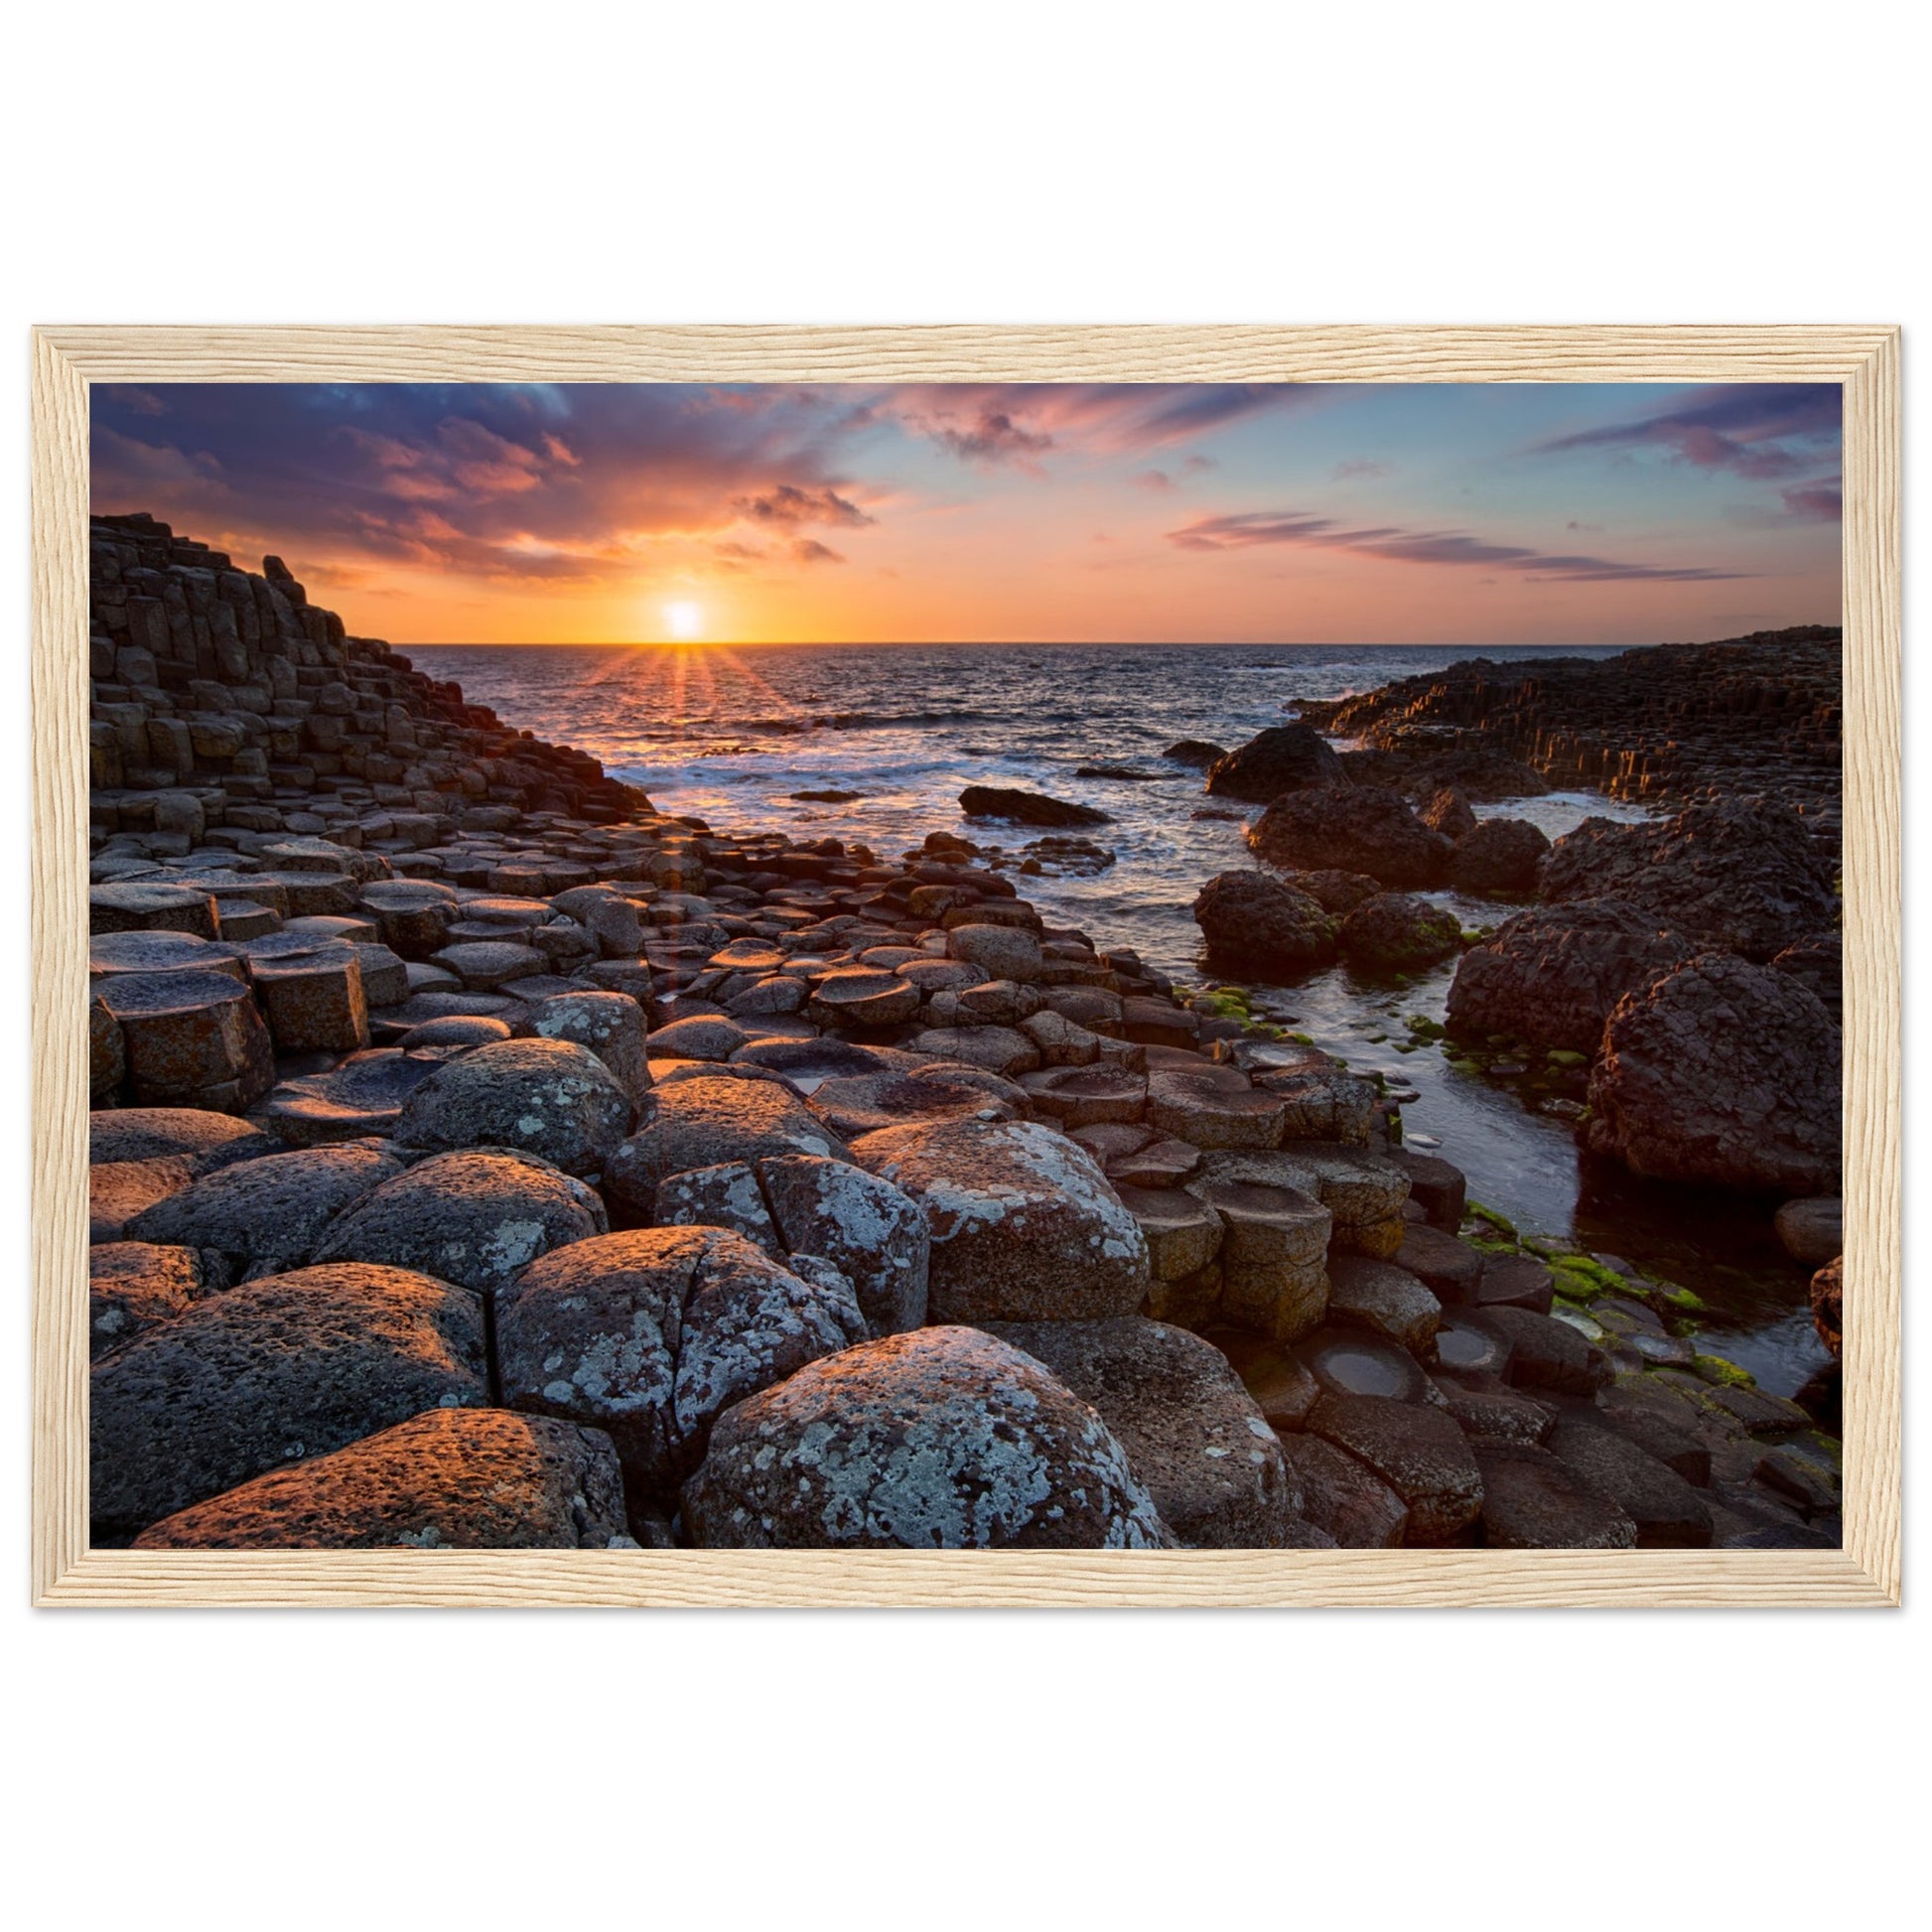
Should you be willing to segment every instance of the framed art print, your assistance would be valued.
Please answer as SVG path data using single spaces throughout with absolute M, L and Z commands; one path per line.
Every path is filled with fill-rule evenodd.
M 1888 1604 L 1899 1594 L 1897 334 L 1889 329 L 68 329 L 36 339 L 36 1594 L 57 1603 Z

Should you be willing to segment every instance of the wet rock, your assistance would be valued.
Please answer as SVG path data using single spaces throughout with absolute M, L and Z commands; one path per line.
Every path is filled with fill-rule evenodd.
M 1344 1253 L 1329 1257 L 1328 1320 L 1339 1326 L 1361 1328 L 1400 1345 L 1426 1362 L 1435 1355 L 1435 1337 L 1442 1315 L 1442 1304 L 1417 1277 L 1395 1264 Z
M 1844 1250 L 1843 1201 L 1837 1195 L 1788 1200 L 1777 1211 L 1773 1226 L 1781 1244 L 1792 1259 L 1815 1268 L 1838 1258 Z
M 124 1044 L 129 1092 L 140 1106 L 189 1105 L 238 1113 L 266 1092 L 273 1081 L 273 1049 L 257 1008 L 246 987 L 224 973 L 175 972 L 123 975 L 100 983 L 97 997 L 119 1026 Z
M 1428 1399 L 1429 1382 L 1415 1360 L 1404 1348 L 1361 1330 L 1323 1325 L 1297 1344 L 1294 1357 L 1322 1392 L 1342 1396 L 1372 1396 L 1408 1403 L 1422 1403 Z
M 645 1504 L 663 1504 L 700 1457 L 715 1420 L 732 1405 L 864 1337 L 864 1320 L 849 1289 L 800 1278 L 736 1233 L 716 1228 L 672 1227 L 615 1233 L 573 1243 L 542 1256 L 496 1299 L 496 1343 L 504 1399 L 511 1407 L 605 1429 L 616 1443 L 633 1512 Z
M 1193 918 L 1201 928 L 1208 958 L 1227 971 L 1296 976 L 1334 957 L 1337 923 L 1314 897 L 1269 875 L 1252 869 L 1221 873 L 1206 883 L 1193 902 Z
M 628 1545 L 620 1467 L 608 1435 L 566 1423 L 490 1409 L 433 1409 L 336 1451 L 266 1474 L 153 1524 L 134 1541 L 140 1549 L 601 1549 Z
M 844 1153 L 833 1133 L 779 1081 L 733 1078 L 720 1071 L 658 1085 L 644 1097 L 636 1132 L 612 1154 L 605 1169 L 605 1191 L 619 1213 L 637 1221 L 649 1215 L 658 1184 L 671 1174 L 736 1161 L 750 1163 L 790 1154 L 829 1156 Z
M 1460 922 L 1453 913 L 1423 898 L 1404 894 L 1382 893 L 1362 902 L 1342 919 L 1337 934 L 1341 951 L 1352 964 L 1376 970 L 1412 970 L 1430 965 L 1454 953 L 1460 945 Z
M 1549 1450 L 1577 1483 L 1611 1503 L 1634 1524 L 1638 1548 L 1708 1547 L 1713 1536 L 1710 1509 L 1687 1480 L 1620 1432 L 1591 1416 L 1587 1419 L 1560 1419 L 1548 1440 Z
M 1082 826 L 1112 822 L 1109 813 L 1018 788 L 969 785 L 959 795 L 960 808 L 966 816 L 1005 819 L 1041 826 Z
M 400 1144 L 436 1152 L 481 1146 L 516 1148 L 534 1154 L 571 1173 L 590 1174 L 605 1167 L 622 1141 L 631 1117 L 631 1100 L 613 1071 L 585 1047 L 561 1038 L 520 1038 L 482 1046 L 448 1062 L 409 1096 L 393 1135 Z
M 853 1142 L 853 1160 L 913 1197 L 924 1211 L 931 1239 L 929 1312 L 938 1321 L 1092 1319 L 1137 1312 L 1150 1285 L 1148 1250 L 1140 1229 L 1089 1155 L 1075 1143 L 1038 1123 L 957 1119 L 886 1129 Z
M 1555 844 L 1542 869 L 1542 896 L 1550 903 L 1608 897 L 1624 900 L 1698 942 L 1766 962 L 1795 940 L 1836 925 L 1839 907 L 1830 865 L 1796 813 L 1761 801 L 1728 800 L 1690 808 L 1667 821 L 1621 825 L 1592 818 Z
M 1808 1299 L 1816 1331 L 1835 1359 L 1843 1355 L 1843 1258 L 1839 1257 L 1817 1271 L 1810 1282 Z
M 1513 1308 L 1548 1316 L 1554 1301 L 1554 1278 L 1550 1269 L 1531 1255 L 1523 1254 L 1488 1256 L 1473 1299 L 1477 1308 Z
M 1409 890 L 1439 885 L 1446 876 L 1452 845 L 1445 836 L 1423 825 L 1398 794 L 1369 787 L 1327 787 L 1291 792 L 1278 798 L 1246 833 L 1250 849 L 1265 862 L 1288 870 L 1331 869 L 1367 874 L 1389 888 Z
M 1485 1256 L 1480 1250 L 1434 1225 L 1424 1224 L 1407 1227 L 1401 1247 L 1394 1258 L 1395 1264 L 1421 1281 L 1441 1303 L 1452 1305 L 1473 1305 L 1485 1272 Z
M 1595 1053 L 1608 1016 L 1625 995 L 1639 992 L 1695 955 L 1694 945 L 1649 914 L 1619 900 L 1597 899 L 1529 910 L 1506 921 L 1490 938 L 1462 955 L 1449 996 L 1447 1018 L 1451 1033 L 1463 1036 L 1505 1035 L 1539 1047 Z
M 850 1281 L 871 1334 L 879 1336 L 918 1327 L 926 1320 L 929 1285 L 930 1237 L 923 1209 L 897 1187 L 844 1162 L 806 1155 L 761 1160 L 757 1171 L 765 1201 L 788 1253 L 821 1256 Z
M 1408 1504 L 1366 1464 L 1318 1436 L 1302 1433 L 1282 1439 L 1281 1446 L 1292 1481 L 1301 1494 L 1303 1514 L 1343 1548 L 1391 1548 L 1403 1544 L 1408 1523 Z
M 298 1149 L 390 1135 L 410 1094 L 443 1064 L 442 1055 L 409 1053 L 395 1048 L 352 1054 L 330 1073 L 294 1077 L 275 1087 L 259 1115 L 281 1142 Z
M 1209 1343 L 1179 1328 L 1133 1315 L 1100 1322 L 996 1323 L 992 1332 L 1046 1366 L 1065 1387 L 1094 1410 L 1126 1452 L 1131 1471 L 1145 1486 L 1164 1522 L 1184 1548 L 1283 1548 L 1299 1503 L 1277 1439 L 1225 1356 Z
M 1841 1034 L 1820 1002 L 1793 977 L 1725 955 L 1707 954 L 1619 1003 L 1606 1024 L 1600 1056 L 1591 1070 L 1584 1144 L 1648 1177 L 1798 1194 L 1836 1193 L 1841 1154 Z
M 1486 1305 L 1461 1316 L 1465 1324 L 1493 1335 L 1510 1348 L 1509 1379 L 1513 1385 L 1568 1395 L 1588 1396 L 1608 1379 L 1600 1354 L 1574 1328 L 1550 1316 L 1521 1308 Z
M 1101 1419 L 1032 1358 L 989 1334 L 965 1327 L 935 1327 L 872 1342 L 809 1366 L 731 1411 L 716 1428 L 705 1462 L 684 1492 L 685 1521 L 700 1547 L 814 1548 L 1157 1548 L 1172 1542 L 1149 1495 Z
M 1311 897 L 1327 911 L 1339 918 L 1383 890 L 1379 882 L 1367 874 L 1331 869 L 1300 870 L 1293 875 L 1293 888 Z
M 1417 813 L 1423 824 L 1458 843 L 1476 830 L 1477 822 L 1467 798 L 1458 786 L 1449 785 L 1438 788 Z
M 1449 883 L 1457 891 L 1479 897 L 1509 897 L 1531 896 L 1537 891 L 1540 865 L 1552 845 L 1541 829 L 1527 821 L 1495 818 L 1480 822 L 1459 838 L 1449 864 Z
M 442 1155 L 420 1162 L 374 1188 L 331 1223 L 315 1251 L 317 1262 L 366 1262 L 413 1270 L 489 1296 L 499 1291 L 540 1253 L 609 1231 L 604 1202 L 590 1186 L 525 1152 L 483 1147 Z
M 1523 1549 L 1631 1549 L 1637 1545 L 1635 1525 L 1613 1501 L 1579 1483 L 1563 1462 L 1542 1449 L 1521 1445 L 1478 1449 L 1475 1452 L 1482 1484 L 1481 1521 L 1484 1541 L 1489 1547 Z
M 90 1247 L 88 1259 L 89 1276 L 88 1320 L 90 1355 L 96 1359 L 142 1332 L 185 1313 L 203 1291 L 204 1278 L 199 1256 L 189 1248 L 132 1241 L 109 1241 Z
M 1216 760 L 1227 756 L 1225 749 L 1204 741 L 1184 739 L 1170 745 L 1162 755 L 1165 759 L 1201 768 L 1212 765 Z
M 166 1196 L 127 1223 L 126 1238 L 198 1249 L 215 1278 L 240 1279 L 278 1273 L 307 1263 L 334 1217 L 403 1171 L 400 1163 L 367 1147 L 326 1147 L 269 1156 L 220 1169 Z
M 1266 729 L 1243 746 L 1219 758 L 1208 767 L 1204 789 L 1210 794 L 1266 804 L 1287 792 L 1312 787 L 1330 787 L 1346 784 L 1344 769 L 1335 750 L 1316 732 L 1305 724 L 1295 723 Z
M 95 1364 L 89 1404 L 92 1510 L 96 1540 L 113 1541 L 283 1464 L 332 1451 L 430 1409 L 486 1404 L 483 1312 L 476 1296 L 427 1277 L 389 1268 L 344 1265 L 275 1276 L 206 1298 L 176 1318 L 135 1338 Z
M 1440 1410 L 1379 1397 L 1324 1395 L 1310 1415 L 1309 1430 L 1363 1462 L 1409 1506 L 1405 1541 L 1411 1544 L 1445 1544 L 1454 1539 L 1481 1511 L 1483 1496 L 1482 1476 L 1472 1451 L 1457 1426 Z

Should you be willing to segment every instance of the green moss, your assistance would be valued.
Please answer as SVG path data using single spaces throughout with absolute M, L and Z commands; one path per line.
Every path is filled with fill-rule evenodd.
M 1565 1290 L 1587 1299 L 1603 1293 L 1629 1294 L 1633 1286 L 1624 1277 L 1587 1257 L 1573 1254 L 1547 1257 L 1561 1280 L 1578 1284 Z
M 1287 1036 L 1292 1042 L 1305 1045 L 1313 1045 L 1311 1036 L 1307 1032 L 1290 1032 Z
M 1551 1064 L 1564 1067 L 1575 1067 L 1587 1065 L 1587 1056 L 1581 1052 L 1571 1049 L 1552 1048 L 1547 1052 L 1546 1059 Z
M 1700 1353 L 1695 1355 L 1691 1365 L 1694 1373 L 1708 1383 L 1721 1387 L 1755 1387 L 1755 1378 L 1748 1371 L 1721 1356 Z
M 1412 1015 L 1407 1017 L 1405 1024 L 1412 1035 L 1421 1040 L 1436 1040 L 1445 1037 L 1447 1030 L 1442 1024 L 1421 1015 Z
M 1487 1224 L 1508 1237 L 1513 1242 L 1519 1239 L 1517 1228 L 1509 1219 L 1498 1211 L 1474 1200 L 1467 1200 L 1465 1209 L 1469 1215 Z
M 1693 1290 L 1660 1282 L 1661 1299 L 1669 1306 L 1689 1313 L 1704 1313 L 1708 1305 Z

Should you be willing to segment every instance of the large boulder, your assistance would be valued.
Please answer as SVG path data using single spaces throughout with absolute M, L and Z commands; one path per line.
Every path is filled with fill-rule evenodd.
M 1793 942 L 1836 925 L 1839 907 L 1831 863 L 1797 813 L 1762 801 L 1734 801 L 1691 807 L 1667 821 L 1620 825 L 1594 817 L 1556 843 L 1542 866 L 1541 895 L 1549 903 L 1609 897 L 1625 900 L 1705 945 L 1737 952 L 1754 961 L 1767 961 Z
M 916 1202 L 895 1185 L 844 1161 L 806 1154 L 760 1160 L 757 1173 L 772 1220 L 788 1253 L 819 1255 L 850 1280 L 872 1334 L 883 1335 L 922 1326 L 927 1315 L 930 1240 L 924 1213 Z
M 1094 1409 L 1118 1441 L 1165 1522 L 1183 1546 L 1210 1548 L 1281 1548 L 1290 1545 L 1299 1501 L 1273 1431 L 1222 1351 L 1186 1330 L 1136 1315 L 1097 1322 L 993 1323 L 993 1332 L 1047 1366 L 1061 1383 Z
M 334 1450 L 432 1408 L 487 1405 L 483 1306 L 473 1294 L 425 1276 L 391 1268 L 350 1264 L 298 1270 L 207 1297 L 177 1317 L 130 1340 L 94 1366 L 89 1404 L 92 1512 L 96 1540 L 115 1540 L 278 1466 Z
M 1366 874 L 1387 887 L 1410 891 L 1440 885 L 1446 877 L 1452 848 L 1449 839 L 1424 825 L 1398 793 L 1370 787 L 1318 787 L 1288 793 L 1275 800 L 1246 834 L 1250 849 L 1266 863 L 1291 871 L 1325 869 Z
M 424 1160 L 375 1188 L 332 1222 L 315 1253 L 317 1262 L 369 1262 L 419 1271 L 489 1296 L 501 1289 L 541 1253 L 609 1231 L 604 1202 L 592 1187 L 534 1156 L 516 1150 L 489 1148 L 458 1151 Z
M 799 1154 L 833 1158 L 844 1151 L 835 1134 L 779 1079 L 740 1077 L 721 1071 L 660 1083 L 644 1097 L 636 1132 L 613 1153 L 606 1170 L 604 1189 L 617 1210 L 637 1222 L 649 1217 L 659 1182 L 686 1170 Z
M 190 1106 L 96 1110 L 89 1115 L 89 1164 L 136 1162 L 157 1158 L 187 1159 L 199 1173 L 243 1158 L 279 1151 L 251 1122 Z
M 1621 1002 L 1606 1023 L 1601 1052 L 1590 1073 L 1585 1146 L 1648 1177 L 1798 1195 L 1832 1194 L 1840 1190 L 1842 1035 L 1823 1005 L 1793 976 L 1728 955 L 1708 953 Z
M 222 1168 L 158 1201 L 126 1224 L 127 1239 L 196 1248 L 216 1282 L 278 1274 L 309 1261 L 334 1218 L 404 1170 L 400 1162 L 369 1147 L 320 1148 L 274 1155 Z
M 1450 860 L 1449 882 L 1457 891 L 1471 896 L 1506 898 L 1533 895 L 1538 887 L 1540 865 L 1552 844 L 1540 828 L 1524 820 L 1493 818 L 1479 822 L 1459 838 Z
M 1102 1419 L 1033 1358 L 994 1336 L 969 1327 L 939 1326 L 878 1340 L 809 1365 L 781 1384 L 737 1405 L 716 1426 L 704 1463 L 684 1489 L 685 1521 L 693 1541 L 702 1547 L 980 1549 L 997 1548 L 1158 1548 L 1172 1543 L 1155 1505 Z
M 108 1242 L 90 1246 L 88 1315 L 90 1354 L 96 1358 L 150 1328 L 183 1314 L 202 1294 L 206 1279 L 199 1256 L 189 1248 L 138 1242 Z
M 1266 804 L 1287 792 L 1317 786 L 1338 786 L 1347 782 L 1340 759 L 1328 743 L 1310 725 L 1295 723 L 1264 730 L 1248 743 L 1216 759 L 1208 768 L 1205 784 L 1207 793 Z
M 1422 897 L 1400 893 L 1381 893 L 1359 904 L 1342 919 L 1338 935 L 1341 950 L 1351 964 L 1372 971 L 1409 971 L 1432 965 L 1453 954 L 1460 944 L 1461 926 L 1454 913 Z
M 608 1548 L 628 1545 L 619 1464 L 610 1438 L 593 1429 L 494 1409 L 434 1409 L 347 1447 L 261 1476 L 153 1524 L 134 1541 L 140 1549 L 452 1549 Z
M 867 1327 L 849 1283 L 826 1268 L 807 1278 L 781 1266 L 738 1233 L 712 1227 L 669 1227 L 602 1235 L 543 1254 L 496 1298 L 496 1346 L 503 1399 L 512 1407 L 606 1429 L 617 1446 L 634 1511 L 662 1507 L 701 1455 L 712 1425 L 723 1410 L 813 1361 L 865 1339 Z
M 1334 956 L 1337 923 L 1317 900 L 1289 884 L 1259 870 L 1236 870 L 1220 873 L 1205 884 L 1193 902 L 1192 915 L 1201 929 L 1209 962 L 1230 971 L 1272 975 L 1294 975 L 1324 963 Z
M 631 1099 L 616 1074 L 587 1047 L 562 1038 L 515 1038 L 483 1045 L 451 1060 L 413 1092 L 399 1114 L 393 1138 L 405 1146 L 440 1152 L 480 1146 L 516 1147 L 572 1173 L 589 1174 L 601 1170 L 622 1141 L 632 1115 Z
M 982 1121 L 968 1117 L 884 1129 L 853 1142 L 853 1159 L 914 1198 L 925 1214 L 931 1238 L 929 1309 L 932 1319 L 944 1321 L 1094 1319 L 1137 1312 L 1150 1284 L 1148 1247 L 1139 1227 L 1087 1151 L 1052 1129 L 1035 1122 Z
M 1618 899 L 1593 899 L 1526 910 L 1505 922 L 1491 937 L 1462 955 L 1447 1003 L 1449 1032 L 1466 1036 L 1502 1035 L 1540 1047 L 1593 1053 L 1601 1039 L 1604 1023 L 1618 1002 L 1694 957 L 1696 944 L 1666 927 L 1653 915 Z

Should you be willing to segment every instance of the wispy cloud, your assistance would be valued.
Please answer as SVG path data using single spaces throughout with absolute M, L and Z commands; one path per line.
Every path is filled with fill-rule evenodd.
M 1245 417 L 1307 404 L 1318 393 L 1305 384 L 1065 384 L 916 385 L 893 392 L 884 404 L 909 426 L 962 460 L 986 466 L 1009 461 L 1033 468 L 1046 452 L 1103 457 L 1149 453 L 1213 432 Z M 1194 456 L 1181 466 L 1182 472 L 1211 466 L 1212 459 Z
M 1330 473 L 1330 481 L 1337 482 L 1378 479 L 1392 474 L 1393 466 L 1385 462 L 1363 459 L 1356 459 L 1338 463 Z
M 1842 477 L 1832 477 L 1783 488 L 1780 495 L 1790 515 L 1810 521 L 1835 522 L 1843 519 L 1843 493 Z
M 1714 386 L 1699 390 L 1666 411 L 1550 439 L 1535 447 L 1543 453 L 1595 449 L 1659 449 L 1696 468 L 1725 471 L 1751 480 L 1776 480 L 1818 467 L 1822 455 L 1837 450 L 1842 428 L 1842 390 L 1834 384 L 1751 384 Z
M 1221 552 L 1268 545 L 1291 545 L 1356 554 L 1393 562 L 1454 566 L 1476 566 L 1524 574 L 1547 581 L 1576 582 L 1650 581 L 1687 582 L 1724 581 L 1742 573 L 1698 567 L 1671 567 L 1620 562 L 1591 556 L 1549 553 L 1529 547 L 1495 543 L 1464 534 L 1411 531 L 1394 526 L 1347 528 L 1334 519 L 1299 511 L 1273 511 L 1207 517 L 1167 533 L 1171 542 L 1190 551 Z
M 789 483 L 782 483 L 758 495 L 737 498 L 733 507 L 749 521 L 787 528 L 810 524 L 830 526 L 859 527 L 874 524 L 877 519 L 829 487 L 801 488 Z

